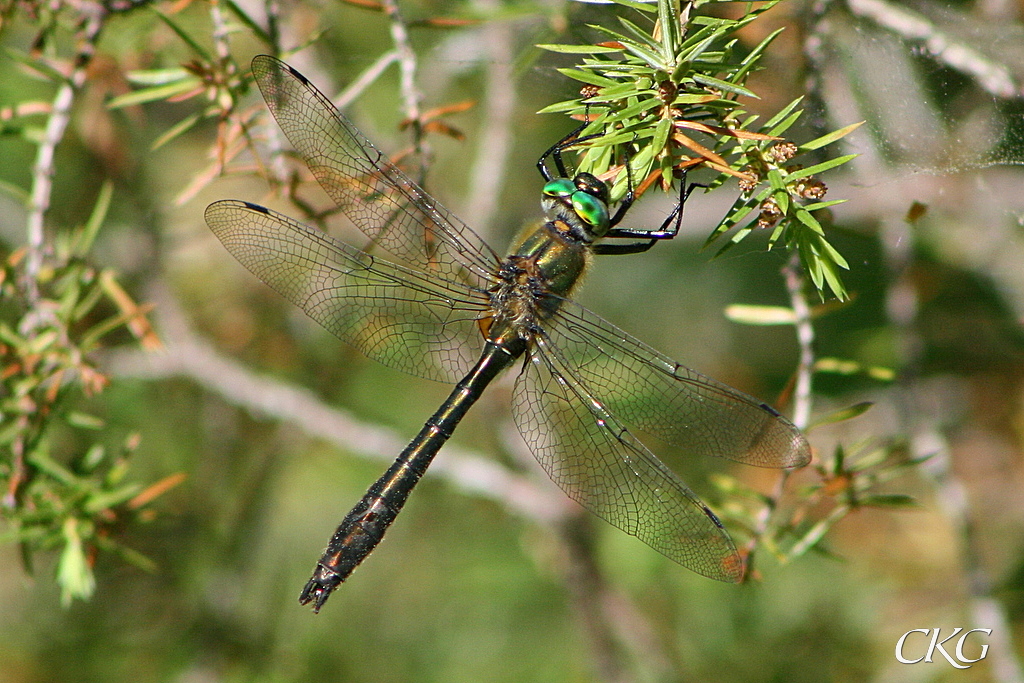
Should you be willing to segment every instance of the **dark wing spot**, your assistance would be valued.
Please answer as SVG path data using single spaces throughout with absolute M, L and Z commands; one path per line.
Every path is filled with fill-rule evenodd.
M 251 203 L 246 201 L 241 202 L 249 209 L 258 212 L 265 214 L 269 214 L 269 210 L 264 207 L 260 205 Z

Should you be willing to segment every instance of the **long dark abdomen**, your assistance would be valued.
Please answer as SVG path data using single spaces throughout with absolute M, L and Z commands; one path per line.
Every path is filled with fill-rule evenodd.
M 448 398 L 391 466 L 346 516 L 336 531 L 299 598 L 301 604 L 314 603 L 313 608 L 317 613 L 333 590 L 342 583 L 376 546 L 403 506 L 409 494 L 426 470 L 432 460 L 471 406 L 475 403 L 486 386 L 504 369 L 510 366 L 526 350 L 526 343 L 520 338 L 501 345 L 488 341 L 480 359 L 467 376 L 459 382 Z

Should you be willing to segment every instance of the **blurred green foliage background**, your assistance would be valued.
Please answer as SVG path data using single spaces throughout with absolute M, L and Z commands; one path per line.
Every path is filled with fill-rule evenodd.
M 114 192 L 87 261 L 117 275 L 96 312 L 124 322 L 89 355 L 112 381 L 102 393 L 70 395 L 60 408 L 97 417 L 103 426 L 54 426 L 49 457 L 76 472 L 91 444 L 124 456 L 115 467 L 132 496 L 100 534 L 123 550 L 93 554 L 96 594 L 63 607 L 56 574 L 59 548 L 34 553 L 27 568 L 8 504 L 0 573 L 0 682 L 145 681 L 1017 681 L 1024 623 L 1021 454 L 1024 285 L 1024 142 L 1022 2 L 783 2 L 739 37 L 747 47 L 785 26 L 750 86 L 763 99 L 748 106 L 768 116 L 805 91 L 811 117 L 806 136 L 864 119 L 869 123 L 836 152 L 862 155 L 823 180 L 847 203 L 835 209 L 829 237 L 852 266 L 845 278 L 852 302 L 822 307 L 814 321 L 816 366 L 812 419 L 869 400 L 865 415 L 809 431 L 818 465 L 791 476 L 781 506 L 804 515 L 793 524 L 829 526 L 819 550 L 783 563 L 759 549 L 754 581 L 733 587 L 694 576 L 632 538 L 580 514 L 534 465 L 510 420 L 508 381 L 491 388 L 457 431 L 383 543 L 316 617 L 296 599 L 334 526 L 447 394 L 448 388 L 388 370 L 346 348 L 238 266 L 208 231 L 201 214 L 211 200 L 232 197 L 263 203 L 299 217 L 245 153 L 243 119 L 273 127 L 254 88 L 237 101 L 226 101 L 253 55 L 317 40 L 288 61 L 332 96 L 395 48 L 393 24 L 379 8 L 325 1 L 237 6 L 265 32 L 263 39 L 224 2 L 0 4 L 0 248 L 6 261 L 24 248 L 42 147 L 60 89 L 52 74 L 80 75 L 55 155 L 45 245 L 87 223 L 108 180 Z M 430 134 L 426 187 L 500 250 L 523 222 L 539 218 L 537 156 L 572 127 L 566 119 L 532 113 L 574 91 L 553 68 L 570 63 L 532 44 L 593 40 L 584 24 L 613 22 L 613 7 L 577 3 L 410 0 L 401 4 L 425 111 L 473 100 L 474 106 L 442 118 L 465 137 Z M 583 304 L 689 366 L 769 401 L 786 394 L 799 351 L 791 327 L 740 326 L 722 313 L 732 304 L 791 305 L 781 273 L 786 256 L 745 246 L 713 261 L 699 248 L 737 191 L 727 186 L 687 203 L 684 235 L 641 256 L 599 260 L 579 297 Z M 969 668 L 895 662 L 894 643 L 911 628 L 989 628 L 987 659 Z M 405 150 L 400 73 L 394 62 L 346 109 L 366 134 L 388 153 Z M 780 475 L 717 463 L 675 462 L 667 450 L 659 454 L 728 519 L 733 507 L 720 482 L 733 481 L 769 495 Z M 837 443 L 880 493 L 914 496 L 916 508 L 858 507 L 833 469 Z M 121 99 L 142 88 L 129 74 L 191 65 L 192 87 L 134 103 Z M 630 212 L 633 224 L 657 225 L 671 208 L 671 199 L 649 196 Z M 15 327 L 14 283 L 8 277 L 0 314 Z M 329 206 L 315 185 L 302 185 L 297 195 L 312 206 Z M 918 467 L 868 467 L 877 453 Z M 149 331 L 119 291 L 131 301 L 149 303 Z M 5 479 L 12 478 L 15 438 L 2 454 Z M 8 439 L 17 416 L 7 402 L 0 428 Z M 700 11 L 739 13 L 741 4 L 713 3 Z M 843 503 L 849 512 L 833 527 L 824 523 Z M 175 126 L 194 116 L 196 124 L 161 142 Z M 896 379 L 881 382 L 871 368 L 891 368 Z M 344 237 L 344 222 L 331 218 L 327 228 Z M 204 71 L 197 46 L 216 57 Z

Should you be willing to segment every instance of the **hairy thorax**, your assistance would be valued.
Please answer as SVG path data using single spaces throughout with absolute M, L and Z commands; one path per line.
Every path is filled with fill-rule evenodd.
M 504 261 L 498 273 L 498 281 L 491 289 L 491 315 L 484 332 L 489 339 L 496 341 L 507 335 L 514 335 L 529 341 L 542 323 L 556 312 L 580 282 L 590 263 L 591 253 L 589 247 L 574 239 L 563 221 L 555 220 L 526 231 L 510 255 Z

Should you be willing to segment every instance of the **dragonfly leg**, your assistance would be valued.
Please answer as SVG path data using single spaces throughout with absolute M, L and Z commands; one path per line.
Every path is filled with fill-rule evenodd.
M 631 239 L 646 240 L 629 244 L 598 244 L 593 247 L 594 253 L 600 255 L 619 255 L 641 253 L 648 250 L 659 241 L 674 238 L 680 230 L 684 206 L 692 191 L 697 188 L 706 186 L 699 183 L 686 183 L 686 171 L 681 180 L 679 200 L 673 210 L 657 230 L 642 230 L 614 227 L 606 233 L 605 238 Z
M 581 137 L 577 136 L 591 123 L 588 108 L 585 114 L 583 122 L 543 153 L 537 163 L 537 167 L 545 181 L 549 181 L 556 177 L 548 169 L 546 161 L 549 156 L 553 159 L 559 177 L 571 177 L 561 156 L 562 152 L 580 143 L 604 136 L 603 132 L 596 133 Z
M 629 152 L 629 146 L 626 146 L 624 152 L 625 157 L 624 162 L 624 167 L 627 177 L 627 193 L 619 204 L 615 214 L 609 219 L 609 230 L 605 237 L 609 236 L 615 229 L 625 216 L 627 211 L 630 209 L 636 198 L 632 174 L 630 168 L 630 162 L 631 156 Z M 636 137 L 634 134 L 634 142 Z

